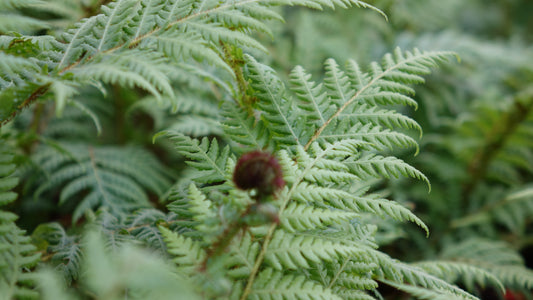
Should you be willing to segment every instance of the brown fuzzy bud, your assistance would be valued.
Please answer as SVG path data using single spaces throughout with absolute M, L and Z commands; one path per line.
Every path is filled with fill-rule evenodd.
M 283 188 L 285 184 L 280 164 L 274 156 L 267 152 L 257 150 L 246 153 L 241 156 L 236 165 L 233 176 L 233 181 L 237 187 L 243 190 L 250 190 L 255 189 L 257 193 L 257 198 L 259 201 L 262 197 L 270 195 Z

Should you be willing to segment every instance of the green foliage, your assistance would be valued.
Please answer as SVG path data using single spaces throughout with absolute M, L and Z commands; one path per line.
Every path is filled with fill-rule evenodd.
M 10 148 L 5 144 L 6 137 L 0 135 L 0 164 L 0 204 L 2 208 L 0 211 L 0 296 L 4 299 L 27 298 L 37 298 L 38 294 L 31 289 L 32 281 L 31 275 L 27 270 L 33 267 L 39 262 L 40 254 L 36 253 L 36 247 L 32 245 L 30 237 L 26 235 L 26 231 L 19 228 L 15 223 L 17 216 L 9 211 L 4 210 L 4 206 L 9 204 L 16 200 L 17 194 L 11 191 L 18 183 L 18 178 L 12 175 L 17 167 L 13 162 L 13 155 Z
M 161 195 L 169 185 L 169 172 L 149 153 L 135 147 L 125 147 L 121 148 L 111 147 L 97 148 L 82 144 L 66 144 L 61 146 L 62 153 L 53 148 L 40 149 L 34 159 L 34 163 L 40 167 L 45 175 L 50 174 L 47 179 L 40 184 L 36 191 L 36 197 L 48 190 L 61 186 L 59 204 L 73 200 L 77 194 L 85 193 L 73 213 L 72 219 L 74 223 L 88 210 L 103 206 L 109 209 L 111 213 L 118 216 L 149 205 L 148 199 L 145 190 Z
M 525 45 L 490 41 L 492 33 L 479 25 L 507 19 L 498 36 L 527 40 L 527 27 L 512 19 L 523 20 L 517 0 L 501 9 L 495 1 L 373 1 L 376 7 L 358 0 L 241 0 L 237 1 L 155 0 L 74 1 L 0 0 L 0 125 L 4 133 L 0 151 L 0 298 L 86 299 L 398 299 L 485 299 L 492 290 L 498 297 L 510 290 L 527 292 L 533 288 L 533 275 L 519 251 L 530 246 L 532 147 L 532 57 Z M 257 189 L 240 190 L 233 181 L 238 158 L 250 151 L 268 151 L 278 161 L 283 175 L 267 193 Z M 477 19 L 470 13 L 485 10 L 485 5 L 495 11 Z M 276 171 L 237 176 L 278 176 Z M 436 66 L 444 66 L 444 70 L 429 76 Z M 463 64 L 451 62 L 459 53 Z M 353 7 L 372 9 L 332 10 Z

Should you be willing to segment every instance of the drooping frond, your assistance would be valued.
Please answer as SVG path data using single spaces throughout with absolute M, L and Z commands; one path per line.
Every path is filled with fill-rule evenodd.
M 484 269 L 468 264 L 459 262 L 447 261 L 429 261 L 416 263 L 414 265 L 423 269 L 432 274 L 444 279 L 449 282 L 455 282 L 460 280 L 470 290 L 474 290 L 476 286 L 485 287 L 489 285 L 496 287 L 500 292 L 504 293 L 505 289 L 503 285 L 494 274 Z
M 378 178 L 382 177 L 387 178 L 399 178 L 403 176 L 415 178 L 422 180 L 430 187 L 429 179 L 422 173 L 400 159 L 393 157 L 384 157 L 379 155 L 369 154 L 350 159 L 344 163 L 353 168 L 352 172 L 361 178 L 377 177 Z
M 524 266 L 523 258 L 519 253 L 504 242 L 478 238 L 471 239 L 446 247 L 441 255 L 442 259 L 463 262 L 480 269 L 485 270 L 491 274 L 501 282 L 506 287 L 525 287 L 529 288 L 533 287 L 533 272 Z
M 392 259 L 384 254 L 371 249 L 368 249 L 372 252 L 370 254 L 382 268 L 383 275 L 378 278 L 379 281 L 388 280 L 400 285 L 408 284 L 419 287 L 421 291 L 428 289 L 434 291 L 429 293 L 431 293 L 447 295 L 452 298 L 463 299 L 478 300 L 478 298 L 468 293 L 456 286 L 451 284 L 440 278 L 427 272 L 421 268 L 409 265 Z
M 33 17 L 25 15 L 20 12 L 20 9 L 25 8 L 38 7 L 45 2 L 38 0 L 0 0 L 0 33 L 4 33 L 13 31 L 24 32 L 29 32 L 48 27 L 46 23 Z
M 430 289 L 423 287 L 406 284 L 395 282 L 388 280 L 379 280 L 382 282 L 399 290 L 407 293 L 414 296 L 418 299 L 427 300 L 466 300 L 471 298 L 464 297 L 460 295 L 451 294 L 445 291 L 436 289 Z
M 77 206 L 73 214 L 73 220 L 79 219 L 85 211 L 101 207 L 105 207 L 118 214 L 138 208 L 148 206 L 147 191 L 161 195 L 170 184 L 170 172 L 163 166 L 149 153 L 139 148 L 131 147 L 118 148 L 114 147 L 95 147 L 82 144 L 65 144 L 61 153 L 52 148 L 44 148 L 35 156 L 35 161 L 49 177 L 38 187 L 37 195 L 48 190 L 62 187 L 60 193 L 60 203 L 71 201 L 79 194 L 83 192 L 87 193 Z

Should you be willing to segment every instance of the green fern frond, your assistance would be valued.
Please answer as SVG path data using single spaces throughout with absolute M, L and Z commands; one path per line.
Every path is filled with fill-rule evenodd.
M 228 271 L 228 275 L 237 278 L 244 278 L 248 277 L 252 269 L 258 254 L 260 250 L 260 244 L 256 241 L 254 241 L 252 236 L 246 232 L 242 237 L 238 238 L 239 244 L 235 243 L 230 246 L 230 255 L 225 262 L 225 266 Z
M 61 273 L 65 281 L 70 284 L 73 281 L 78 280 L 80 275 L 81 261 L 83 257 L 80 241 L 78 236 L 70 236 L 61 225 L 57 223 L 48 223 L 39 225 L 32 234 L 32 238 L 37 245 L 46 245 L 46 253 L 51 255 L 51 262 L 55 269 Z
M 454 285 L 450 284 L 439 278 L 426 272 L 420 268 L 412 266 L 386 258 L 384 254 L 376 252 L 374 252 L 375 257 L 380 263 L 382 267 L 388 265 L 387 270 L 385 268 L 381 269 L 385 272 L 385 278 L 378 278 L 379 281 L 386 280 L 391 280 L 396 283 L 402 285 L 408 283 L 414 286 L 418 286 L 427 289 L 442 293 L 448 294 L 449 297 L 455 297 L 461 299 L 465 299 L 478 300 L 478 298 L 466 292 Z M 388 274 L 386 273 L 393 271 L 393 274 Z
M 424 81 L 421 75 L 428 74 L 430 67 L 434 67 L 439 62 L 445 61 L 451 53 L 447 52 L 421 52 L 416 49 L 412 52 L 403 52 L 397 48 L 393 55 L 388 54 L 384 57 L 382 65 L 375 63 L 371 64 L 369 73 L 363 72 L 355 61 L 348 61 L 346 70 L 342 71 L 334 60 L 327 60 L 326 65 L 326 76 L 324 80 L 324 89 L 328 96 L 335 105 L 335 112 L 315 132 L 306 145 L 322 138 L 322 134 L 334 134 L 339 133 L 338 125 L 340 116 L 352 112 L 357 111 L 357 107 L 364 104 L 372 106 L 397 104 L 402 105 L 411 105 L 416 107 L 416 101 L 402 93 L 412 94 L 412 90 L 406 84 L 420 83 Z M 348 123 L 342 127 L 347 129 L 357 125 L 358 119 L 348 120 L 342 120 Z M 341 130 L 340 133 L 343 134 L 349 130 Z M 335 138 L 343 138 L 342 135 Z
M 472 291 L 478 286 L 485 287 L 491 285 L 498 288 L 501 293 L 505 293 L 505 288 L 498 278 L 498 277 L 484 269 L 465 263 L 449 261 L 429 261 L 427 262 L 423 262 L 415 263 L 414 265 L 423 269 L 432 274 L 444 279 L 449 282 L 454 282 L 459 280 L 464 283 L 467 288 Z
M 74 221 L 80 218 L 85 211 L 104 206 L 118 214 L 148 205 L 148 199 L 145 190 L 160 194 L 170 185 L 170 180 L 169 172 L 150 154 L 141 149 L 132 147 L 117 148 L 113 147 L 103 147 L 99 148 L 81 144 L 66 144 L 62 146 L 68 155 L 63 154 L 51 149 L 41 149 L 34 159 L 49 176 L 47 180 L 43 182 L 36 191 L 36 195 L 48 190 L 61 187 L 60 203 L 73 200 L 75 196 L 82 192 L 88 192 L 77 206 L 73 214 Z
M 375 177 L 380 178 L 380 177 L 389 178 L 400 178 L 400 176 L 406 176 L 422 180 L 431 188 L 428 178 L 422 173 L 415 168 L 409 165 L 400 159 L 393 157 L 384 157 L 379 155 L 368 154 L 348 160 L 345 164 L 353 168 L 352 172 L 361 178 Z
M 169 254 L 174 256 L 173 260 L 178 266 L 178 270 L 188 275 L 193 275 L 201 264 L 206 256 L 205 251 L 200 246 L 198 242 L 196 242 L 189 238 L 177 234 L 164 227 L 160 226 L 159 229 L 167 245 Z
M 118 55 L 110 54 L 101 56 L 91 64 L 79 67 L 71 71 L 81 80 L 87 81 L 94 80 L 99 80 L 105 83 L 118 84 L 128 87 L 138 86 L 146 90 L 159 99 L 162 93 L 170 97 L 174 96 L 173 88 L 170 85 L 169 80 L 166 74 L 169 71 L 167 59 L 156 53 L 146 53 L 136 50 L 132 50 L 125 54 Z
M 17 11 L 18 9 L 36 7 L 43 5 L 44 1 L 34 0 L 23 0 L 19 1 L 13 0 L 2 0 L 0 3 L 0 33 L 13 32 L 11 31 L 22 32 L 27 32 L 49 27 L 46 23 L 38 19 L 28 16 L 23 15 Z
M 216 215 L 215 208 L 213 204 L 194 184 L 190 184 L 188 196 L 189 200 L 188 210 L 192 215 L 195 222 L 196 220 L 195 226 L 197 230 L 203 233 L 205 239 L 211 238 L 204 234 L 217 230 L 207 221 L 214 219 L 215 215 Z
M 278 270 L 306 268 L 307 269 L 311 268 L 310 262 L 319 263 L 322 261 L 333 261 L 342 256 L 345 257 L 357 253 L 359 249 L 339 243 L 335 243 L 331 241 L 310 236 L 302 236 L 288 233 L 281 230 L 277 230 L 272 238 L 265 256 L 265 260 L 274 268 Z
M 37 293 L 31 289 L 32 280 L 31 274 L 26 271 L 38 263 L 40 258 L 40 253 L 36 253 L 36 248 L 31 242 L 31 238 L 27 236 L 25 231 L 18 228 L 15 222 L 18 217 L 14 214 L 0 209 L 0 298 L 4 299 L 25 298 L 37 298 Z M 18 178 L 13 176 L 16 166 L 13 162 L 14 156 L 8 147 L 4 144 L 5 140 L 3 136 L 0 136 L 0 179 L 0 208 L 16 200 L 17 194 L 11 191 L 18 183 Z
M 195 181 L 202 183 L 217 183 L 219 184 L 224 182 L 229 179 L 226 170 L 226 165 L 231 156 L 229 147 L 225 147 L 221 150 L 216 139 L 211 140 L 210 142 L 208 138 L 204 138 L 200 141 L 175 132 L 166 131 L 159 134 L 165 134 L 170 136 L 178 152 L 187 158 L 187 164 L 192 167 L 198 170 L 198 174 L 195 178 Z
M 271 142 L 269 136 L 269 132 L 264 123 L 261 119 L 257 119 L 254 117 L 250 116 L 248 112 L 244 111 L 233 103 L 225 102 L 221 106 L 222 111 L 221 113 L 224 118 L 222 124 L 224 132 L 231 140 L 239 144 L 238 147 L 234 147 L 236 151 L 242 152 L 242 153 L 256 149 L 270 149 Z
M 280 217 L 281 226 L 288 232 L 293 232 L 317 229 L 320 229 L 333 223 L 342 223 L 355 218 L 359 215 L 355 213 L 338 210 L 317 208 L 300 204 L 290 203 L 283 212 Z
M 470 265 L 487 271 L 494 275 L 505 287 L 525 287 L 529 288 L 533 287 L 533 272 L 524 266 L 523 256 L 504 242 L 475 238 L 451 245 L 445 248 L 441 255 L 444 260 L 452 260 L 466 263 Z
M 375 126 L 370 123 L 362 124 L 364 123 L 357 123 L 351 127 L 350 120 L 341 118 L 340 122 L 336 124 L 335 128 L 332 127 L 333 131 L 329 130 L 321 134 L 321 139 L 330 142 L 337 141 L 343 139 L 359 139 L 367 142 L 373 145 L 376 149 L 381 150 L 389 149 L 391 150 L 397 147 L 403 147 L 407 148 L 411 147 L 415 147 L 416 151 L 415 154 L 418 154 L 418 143 L 412 138 L 405 134 L 387 129 L 383 129 L 379 126 Z
M 285 275 L 281 272 L 270 269 L 266 269 L 259 274 L 252 291 L 249 296 L 252 299 L 263 299 L 267 300 L 272 299 L 292 299 L 296 298 L 303 299 L 322 299 L 326 300 L 333 299 L 342 299 L 331 291 L 312 281 L 308 281 L 304 276 Z
M 399 283 L 388 280 L 379 280 L 382 282 L 399 290 L 407 293 L 414 296 L 418 299 L 427 300 L 464 300 L 471 299 L 473 298 L 464 297 L 460 295 L 452 294 L 444 290 L 432 289 L 427 288 L 413 285 Z
M 286 145 L 296 145 L 301 143 L 299 140 L 302 130 L 296 124 L 297 115 L 296 108 L 291 100 L 287 98 L 284 85 L 271 68 L 259 63 L 251 55 L 245 55 L 247 70 L 247 76 L 250 81 L 250 86 L 253 90 L 253 95 L 259 99 L 258 104 L 259 109 L 264 112 L 261 117 L 267 126 L 272 135 L 272 138 L 278 143 Z

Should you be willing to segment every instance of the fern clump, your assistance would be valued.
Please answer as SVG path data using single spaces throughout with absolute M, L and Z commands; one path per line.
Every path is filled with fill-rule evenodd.
M 509 193 L 483 192 L 488 183 L 516 181 L 528 167 L 529 152 L 512 147 L 498 155 L 511 139 L 521 142 L 530 135 L 521 125 L 530 119 L 530 92 L 518 93 L 505 104 L 484 109 L 455 124 L 458 136 L 473 136 L 466 145 L 436 147 L 443 155 L 454 154 L 464 165 L 473 156 L 465 182 L 455 179 L 450 195 L 460 196 L 428 207 L 451 207 L 463 198 L 469 209 L 454 210 L 445 235 L 437 224 L 443 219 L 427 217 L 428 208 L 416 201 L 428 198 L 428 190 L 443 193 L 441 173 L 435 181 L 419 162 L 417 154 L 433 153 L 426 143 L 418 143 L 427 124 L 413 118 L 427 110 L 416 89 L 436 67 L 459 68 L 450 63 L 456 52 L 423 50 L 375 46 L 365 31 L 387 30 L 376 25 L 388 19 L 380 9 L 359 0 L 238 0 L 234 1 L 152 0 L 73 1 L 67 5 L 58 0 L 0 0 L 0 16 L 12 16 L 13 25 L 0 20 L 0 125 L 5 132 L 0 149 L 0 298 L 86 299 L 389 299 L 404 293 L 419 299 L 481 299 L 489 288 L 503 295 L 506 291 L 532 288 L 531 272 L 523 267 L 524 261 L 508 243 L 490 241 L 489 236 L 454 235 L 454 228 L 473 228 L 489 218 L 515 232 L 526 228 L 529 187 L 517 186 Z M 338 57 L 328 41 L 318 53 L 298 60 L 303 63 L 269 54 L 289 49 L 288 57 L 316 38 L 292 35 L 291 25 L 272 21 L 310 22 L 336 33 L 333 8 L 365 7 L 359 33 L 369 53 L 382 53 L 382 59 Z M 498 110 L 509 116 L 501 127 L 477 123 L 483 117 L 490 124 Z M 400 248 L 406 241 L 422 249 L 407 260 Z M 400 6 L 375 1 L 390 11 L 401 11 Z M 421 182 L 416 184 L 397 187 L 407 179 Z M 427 247 L 433 235 L 444 238 Z M 432 2 L 423 7 L 450 7 Z M 484 182 L 485 173 L 495 180 Z

